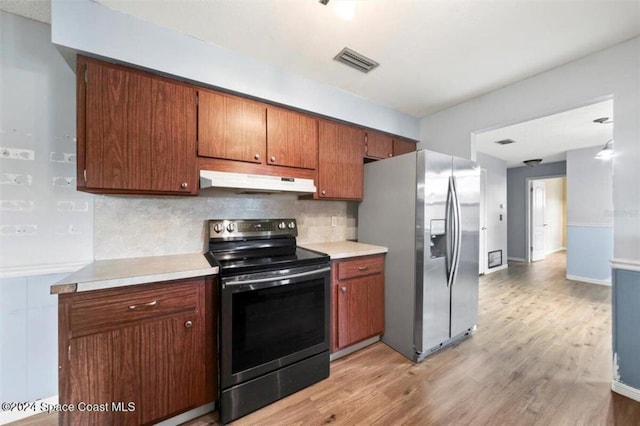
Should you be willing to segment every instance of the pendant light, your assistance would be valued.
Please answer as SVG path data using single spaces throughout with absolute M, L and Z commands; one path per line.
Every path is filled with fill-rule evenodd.
M 614 151 L 611 145 L 613 144 L 613 139 L 612 139 L 608 141 L 607 141 L 602 149 L 596 154 L 594 158 L 596 159 L 605 160 L 611 159 L 614 155 Z

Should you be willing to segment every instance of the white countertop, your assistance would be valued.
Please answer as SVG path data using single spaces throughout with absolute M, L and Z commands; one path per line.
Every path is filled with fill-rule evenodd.
M 388 248 L 386 247 L 350 241 L 341 241 L 337 242 L 301 244 L 299 245 L 304 248 L 321 252 L 328 254 L 332 260 L 337 259 L 362 256 L 380 254 L 388 252 Z
M 132 258 L 105 260 L 95 261 L 51 286 L 51 294 L 59 294 L 103 289 L 124 286 L 187 278 L 218 274 L 218 267 L 212 267 L 202 253 Z

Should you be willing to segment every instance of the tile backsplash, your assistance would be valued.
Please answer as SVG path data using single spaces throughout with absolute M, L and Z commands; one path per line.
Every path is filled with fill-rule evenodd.
M 199 252 L 205 249 L 207 236 L 206 221 L 210 219 L 260 218 L 296 218 L 298 222 L 298 243 L 307 243 L 339 241 L 356 238 L 357 206 L 356 202 L 300 200 L 294 194 L 239 194 L 217 189 L 204 190 L 199 197 L 96 196 L 94 203 L 94 246 L 95 260 Z M 332 216 L 337 218 L 337 226 L 331 226 Z

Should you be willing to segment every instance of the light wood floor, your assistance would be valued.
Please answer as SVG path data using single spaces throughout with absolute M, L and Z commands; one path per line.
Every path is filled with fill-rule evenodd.
M 236 425 L 309 425 L 330 423 L 342 425 L 363 424 L 478 425 L 640 425 L 640 403 L 611 392 L 611 323 L 609 287 L 564 280 L 565 253 L 557 253 L 540 262 L 532 264 L 511 263 L 508 269 L 482 277 L 480 281 L 480 314 L 477 332 L 471 337 L 428 358 L 423 363 L 414 364 L 381 342 L 332 363 L 330 378 L 238 420 Z M 217 414 L 213 413 L 187 423 L 191 426 L 219 424 Z M 40 425 L 55 424 L 55 415 L 42 418 Z

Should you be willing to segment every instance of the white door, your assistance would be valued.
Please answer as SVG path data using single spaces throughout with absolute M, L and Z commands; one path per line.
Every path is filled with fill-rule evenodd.
M 482 169 L 481 168 L 480 190 L 479 218 L 480 218 L 479 224 L 480 228 L 479 237 L 479 274 L 483 274 L 486 273 L 488 267 L 487 252 L 487 230 L 486 199 L 486 170 Z
M 545 207 L 545 184 L 543 180 L 533 180 L 531 183 L 531 204 L 531 231 L 530 235 L 531 247 L 531 254 L 530 261 L 536 261 L 541 260 L 545 258 L 545 217 L 544 213 Z

